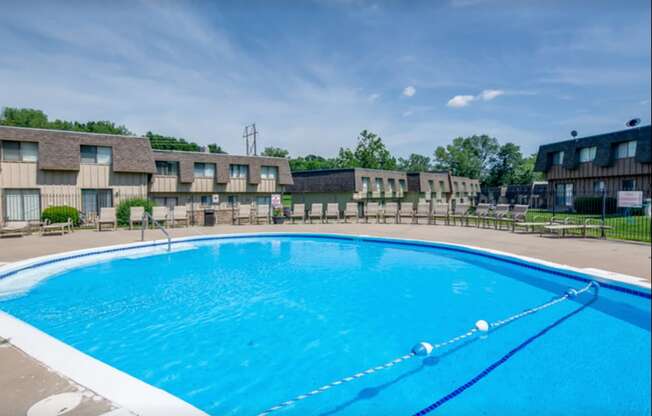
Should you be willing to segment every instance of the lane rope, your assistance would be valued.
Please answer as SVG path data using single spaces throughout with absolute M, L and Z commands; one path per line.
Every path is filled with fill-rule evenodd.
M 257 416 L 266 416 L 272 413 L 288 407 L 308 398 L 320 394 L 333 388 L 395 366 L 416 356 L 426 356 L 431 354 L 435 350 L 446 347 L 472 336 L 475 334 L 485 334 L 500 327 L 527 316 L 538 312 L 567 300 L 577 297 L 593 288 L 596 298 L 599 290 L 599 284 L 595 281 L 590 281 L 587 285 L 580 289 L 568 288 L 564 294 L 538 306 L 527 309 L 519 313 L 510 316 L 504 319 L 498 320 L 490 323 L 484 320 L 480 320 L 475 323 L 474 327 L 462 334 L 445 341 L 438 343 L 421 342 L 414 346 L 410 352 L 385 363 L 337 380 L 300 395 L 271 407 L 258 414 Z

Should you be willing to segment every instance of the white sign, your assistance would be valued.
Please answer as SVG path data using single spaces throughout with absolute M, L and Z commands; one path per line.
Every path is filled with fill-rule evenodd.
M 280 194 L 272 194 L 271 197 L 271 204 L 273 208 L 280 208 L 282 207 L 281 196 Z
M 643 199 L 643 191 L 619 191 L 618 194 L 617 201 L 618 207 L 638 208 L 642 207 Z
M 219 205 L 219 194 L 212 194 L 212 204 L 217 205 Z

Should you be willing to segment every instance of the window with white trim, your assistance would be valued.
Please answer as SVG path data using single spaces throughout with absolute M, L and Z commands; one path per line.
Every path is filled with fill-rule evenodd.
M 554 152 L 552 159 L 552 164 L 555 165 L 562 165 L 564 160 L 564 151 Z
M 245 165 L 234 164 L 230 165 L 230 177 L 234 179 L 246 179 L 248 175 L 248 165 Z
M 633 140 L 633 141 L 624 142 L 618 144 L 616 154 L 616 158 L 619 159 L 634 157 L 636 152 L 636 146 L 637 142 Z
M 169 176 L 178 176 L 178 162 L 174 161 L 155 161 L 157 173 L 158 175 Z
M 87 145 L 80 145 L 80 156 L 82 164 L 93 164 L 110 165 L 112 162 L 112 148 L 110 147 Z
M 277 174 L 278 168 L 275 166 L 261 166 L 261 179 L 266 179 L 273 180 L 277 178 Z
M 596 146 L 593 146 L 589 147 L 585 147 L 580 149 L 580 153 L 579 158 L 580 162 L 583 163 L 590 162 L 594 160 L 596 156 L 597 148 Z

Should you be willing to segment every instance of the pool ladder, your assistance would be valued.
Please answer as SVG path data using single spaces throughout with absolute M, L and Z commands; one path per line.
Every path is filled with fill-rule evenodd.
M 169 234 L 165 228 L 159 223 L 155 220 L 153 218 L 147 211 L 145 211 L 142 218 L 141 241 L 145 241 L 145 229 L 147 228 L 149 221 L 155 226 L 163 232 L 167 239 L 167 252 L 171 251 L 171 239 Z

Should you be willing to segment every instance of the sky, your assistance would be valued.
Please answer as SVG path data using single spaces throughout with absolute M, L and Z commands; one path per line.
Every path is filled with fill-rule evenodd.
M 6 0 L 0 14 L 0 106 L 40 108 L 52 119 L 115 121 L 139 135 L 148 131 L 184 137 L 202 144 L 217 143 L 233 154 L 244 154 L 243 127 L 255 121 L 259 132 L 258 149 L 273 145 L 288 149 L 293 157 L 311 153 L 334 157 L 340 147 L 355 146 L 357 134 L 365 128 L 379 134 L 393 153 L 404 157 L 413 152 L 431 156 L 437 146 L 448 144 L 455 137 L 484 133 L 520 145 L 525 154 L 535 152 L 540 144 L 569 138 L 571 129 L 583 136 L 624 129 L 626 120 L 637 117 L 650 124 L 650 0 L 604 1 L 510 1 L 486 0 L 396 1 L 335 0 L 275 1 L 86 1 L 46 2 Z

